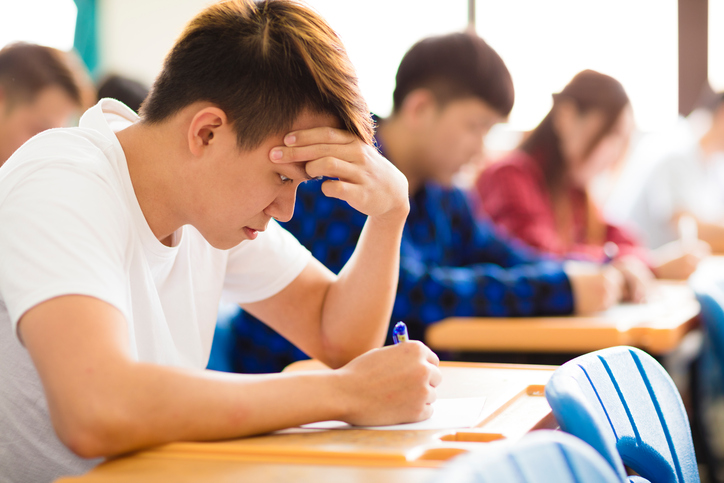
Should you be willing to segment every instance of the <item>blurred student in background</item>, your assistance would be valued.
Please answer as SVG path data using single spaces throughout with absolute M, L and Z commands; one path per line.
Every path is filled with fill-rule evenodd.
M 113 74 L 108 76 L 99 84 L 98 91 L 98 99 L 109 98 L 117 99 L 135 112 L 139 112 L 142 103 L 148 95 L 150 89 L 140 82 L 124 76 Z
M 691 274 L 708 247 L 697 244 L 691 253 L 684 253 L 681 249 L 650 252 L 641 246 L 632 234 L 605 221 L 589 194 L 590 185 L 596 177 L 611 167 L 626 154 L 634 127 L 634 118 L 629 99 L 621 84 L 610 76 L 587 70 L 576 75 L 560 94 L 555 94 L 552 110 L 514 152 L 482 172 L 475 186 L 482 202 L 479 216 L 487 217 L 511 235 L 534 247 L 561 258 L 585 259 L 600 262 L 611 260 L 625 278 L 628 298 L 637 301 L 643 300 L 648 283 L 654 276 L 662 278 L 685 279 Z
M 711 121 L 705 132 L 697 134 L 688 119 L 681 121 L 672 132 L 657 133 L 642 141 L 623 171 L 620 179 L 607 204 L 607 213 L 618 221 L 639 229 L 641 237 L 649 247 L 654 248 L 676 241 L 680 237 L 679 220 L 686 215 L 693 217 L 698 237 L 710 244 L 713 250 L 718 253 L 724 252 L 724 91 L 716 96 L 713 104 L 705 108 L 711 114 Z
M 421 40 L 403 57 L 397 73 L 392 116 L 377 120 L 376 142 L 380 151 L 408 178 L 411 208 L 403 234 L 399 283 L 392 319 L 406 321 L 412 338 L 423 339 L 427 325 L 452 316 L 522 316 L 563 314 L 601 310 L 615 303 L 620 296 L 622 278 L 612 269 L 569 264 L 547 259 L 519 243 L 500 236 L 488 222 L 475 222 L 465 194 L 451 185 L 453 175 L 465 164 L 482 153 L 484 137 L 493 125 L 505 119 L 513 107 L 514 93 L 511 77 L 503 61 L 485 41 L 472 34 L 458 33 Z M 352 253 L 367 218 L 342 201 L 325 197 L 318 182 L 311 181 L 299 186 L 294 217 L 284 226 L 333 272 L 339 271 Z M 235 371 L 264 372 L 278 370 L 304 355 L 250 315 L 242 313 L 233 320 L 238 350 L 233 352 Z
M 69 66 L 67 54 L 53 48 L 32 44 L 17 43 L 6 46 L 0 51 L 0 166 L 4 163 L 16 149 L 36 134 L 48 129 L 67 126 L 72 116 L 81 108 L 81 93 L 74 74 Z

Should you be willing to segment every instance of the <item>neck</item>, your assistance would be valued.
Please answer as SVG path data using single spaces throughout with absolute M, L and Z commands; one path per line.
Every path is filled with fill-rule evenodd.
M 168 163 L 178 158 L 173 155 L 173 145 L 179 141 L 173 136 L 178 136 L 171 127 L 165 124 L 151 125 L 138 122 L 116 134 L 125 154 L 131 181 L 135 194 L 144 216 L 155 237 L 162 243 L 170 246 L 173 233 L 186 223 L 180 215 L 180 200 L 176 200 L 175 194 L 179 186 L 183 186 L 181 180 L 172 179 L 176 171 Z
M 421 188 L 425 181 L 425 176 L 420 169 L 419 145 L 413 130 L 408 127 L 403 119 L 393 114 L 393 115 L 381 122 L 377 131 L 377 137 L 383 147 L 386 157 L 407 177 L 410 194 L 413 194 Z

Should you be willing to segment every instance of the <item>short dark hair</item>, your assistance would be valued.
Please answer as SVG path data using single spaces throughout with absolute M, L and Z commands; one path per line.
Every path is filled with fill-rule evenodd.
M 133 110 L 138 112 L 142 103 L 147 96 L 149 91 L 148 87 L 140 82 L 117 74 L 113 74 L 106 77 L 101 83 L 98 88 L 98 98 L 112 98 L 118 100 Z
M 10 107 L 19 103 L 32 102 L 43 89 L 54 86 L 60 87 L 76 105 L 81 105 L 81 97 L 80 90 L 70 69 L 64 52 L 50 47 L 33 44 L 19 42 L 5 46 L 0 52 L 0 86 L 5 92 Z
M 321 16 L 309 8 L 293 0 L 231 0 L 212 5 L 191 20 L 165 60 L 163 68 L 141 108 L 142 122 L 159 123 L 194 102 L 201 101 L 211 102 L 223 110 L 234 127 L 240 148 L 252 149 L 258 146 L 270 135 L 288 131 L 297 117 L 306 109 L 335 116 L 344 128 L 371 145 L 373 136 L 371 116 L 359 89 L 356 75 L 340 39 Z
M 514 89 L 510 73 L 500 56 L 480 37 L 472 33 L 455 33 L 446 35 L 426 38 L 418 42 L 406 53 L 401 62 L 396 75 L 396 85 L 393 95 L 393 111 L 398 112 L 409 92 L 421 88 L 430 89 L 440 103 L 444 104 L 452 100 L 468 97 L 476 97 L 485 102 L 503 116 L 507 116 L 512 109 L 514 101 Z

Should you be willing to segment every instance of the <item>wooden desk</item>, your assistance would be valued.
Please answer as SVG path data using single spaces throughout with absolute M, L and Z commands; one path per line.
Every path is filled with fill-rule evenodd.
M 451 457 L 474 448 L 484 448 L 487 442 L 503 439 L 517 440 L 530 430 L 557 426 L 543 393 L 544 387 L 556 367 L 442 362 L 443 381 L 438 390 L 439 397 L 484 396 L 483 420 L 477 428 L 463 430 L 385 431 L 359 430 L 314 430 L 297 428 L 255 437 L 211 443 L 173 443 L 105 463 L 83 476 L 58 480 L 63 483 L 101 483 L 119 481 L 241 481 L 269 482 L 276 481 L 335 481 L 415 482 L 428 480 L 437 468 Z M 306 370 L 316 368 L 312 360 L 293 365 L 289 370 Z
M 432 326 L 427 330 L 426 341 L 431 348 L 439 350 L 487 352 L 583 353 L 618 345 L 633 345 L 656 355 L 663 355 L 675 349 L 686 333 L 695 327 L 700 308 L 691 290 L 685 282 L 657 281 L 655 289 L 649 296 L 650 302 L 644 305 L 622 304 L 604 312 L 589 316 L 536 317 L 526 318 L 448 318 Z

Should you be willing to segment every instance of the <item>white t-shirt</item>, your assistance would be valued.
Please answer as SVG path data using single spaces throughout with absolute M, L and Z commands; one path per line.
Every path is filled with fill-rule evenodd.
M 699 145 L 698 139 L 683 119 L 675 131 L 653 136 L 635 150 L 606 206 L 606 214 L 612 220 L 636 230 L 641 239 L 651 248 L 655 249 L 678 238 L 676 226 L 671 221 L 676 214 L 687 212 L 704 221 L 712 223 L 724 223 L 724 153 L 717 153 L 706 159 Z
M 47 130 L 26 143 L 0 169 L 0 482 L 41 482 L 86 471 L 100 461 L 77 458 L 58 439 L 51 424 L 41 382 L 25 348 L 18 341 L 16 329 L 19 318 L 33 306 L 59 295 L 80 294 L 96 297 L 116 307 L 127 319 L 132 355 L 140 361 L 180 367 L 203 369 L 208 361 L 220 296 L 236 303 L 259 301 L 276 294 L 300 274 L 312 255 L 274 221 L 253 241 L 246 241 L 229 251 L 214 249 L 192 226 L 184 226 L 175 233 L 173 247 L 162 245 L 153 235 L 135 197 L 123 151 L 114 133 L 136 121 L 136 114 L 115 100 L 103 100 L 83 115 L 79 128 Z

